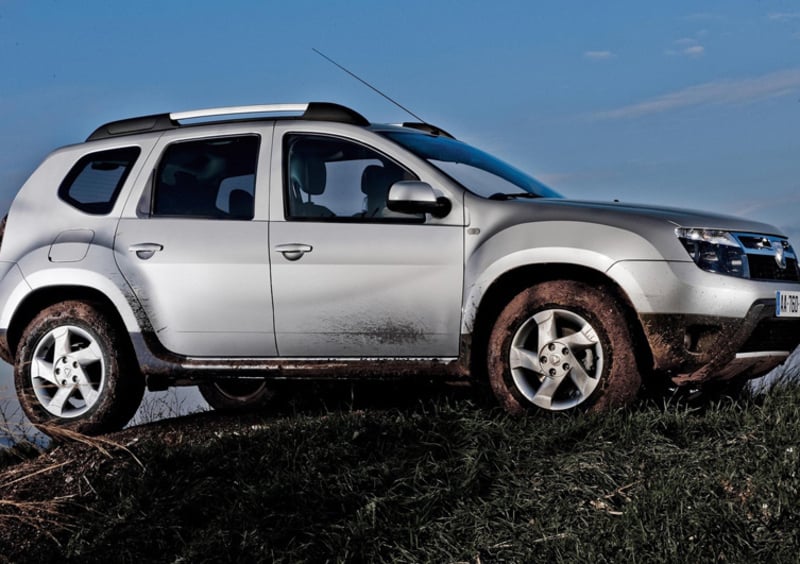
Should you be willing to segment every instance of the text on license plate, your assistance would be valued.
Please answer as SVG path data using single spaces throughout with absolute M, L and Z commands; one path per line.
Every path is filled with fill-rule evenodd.
M 780 317 L 800 317 L 800 292 L 796 291 L 777 291 L 776 296 L 776 315 Z

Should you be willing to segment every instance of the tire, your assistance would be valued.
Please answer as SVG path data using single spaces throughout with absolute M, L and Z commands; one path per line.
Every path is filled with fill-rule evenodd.
M 490 335 L 487 359 L 489 379 L 494 394 L 504 409 L 515 415 L 533 411 L 560 411 L 571 410 L 602 411 L 627 404 L 636 397 L 641 382 L 627 320 L 614 299 L 604 290 L 576 281 L 549 281 L 528 288 L 512 299 L 499 315 Z
M 238 411 L 253 410 L 265 407 L 275 397 L 275 391 L 268 386 L 266 380 L 254 379 L 229 379 L 200 384 L 198 388 L 202 396 L 215 411 Z
M 91 304 L 79 301 L 65 301 L 44 309 L 26 326 L 17 349 L 14 368 L 15 386 L 22 408 L 31 422 L 46 433 L 48 427 L 59 427 L 85 434 L 94 435 L 121 429 L 133 416 L 143 397 L 144 382 L 130 351 L 130 346 L 106 318 Z

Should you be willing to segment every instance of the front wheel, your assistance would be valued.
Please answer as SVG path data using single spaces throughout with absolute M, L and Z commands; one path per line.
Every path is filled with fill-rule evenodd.
M 44 309 L 26 326 L 17 350 L 14 370 L 16 390 L 23 410 L 32 423 L 39 426 L 65 427 L 84 434 L 97 434 L 120 429 L 130 420 L 141 402 L 144 390 L 144 381 L 135 366 L 128 345 L 100 311 L 91 304 L 78 301 L 65 301 Z
M 641 384 L 627 321 L 616 302 L 608 293 L 584 283 L 575 281 L 550 281 L 533 286 L 521 292 L 503 309 L 491 332 L 488 353 L 488 373 L 493 392 L 503 407 L 512 414 L 538 410 L 557 411 L 580 409 L 599 411 L 626 404 L 635 397 Z

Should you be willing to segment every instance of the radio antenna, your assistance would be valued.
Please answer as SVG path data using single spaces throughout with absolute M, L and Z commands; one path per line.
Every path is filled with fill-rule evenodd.
M 355 74 L 317 49 L 312 47 L 313 51 L 334 65 L 354 78 L 380 95 L 384 98 L 404 111 L 420 122 L 428 123 L 410 110 L 383 92 Z

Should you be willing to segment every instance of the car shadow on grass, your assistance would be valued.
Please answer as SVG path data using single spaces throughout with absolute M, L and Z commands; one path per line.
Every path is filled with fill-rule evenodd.
M 448 383 L 434 380 L 416 381 L 378 381 L 374 382 L 354 381 L 291 382 L 277 385 L 275 397 L 264 412 L 279 415 L 302 414 L 313 415 L 334 412 L 343 412 L 365 410 L 413 410 L 425 405 L 444 403 L 448 404 L 463 403 L 471 404 L 479 408 L 492 409 L 496 405 L 490 396 L 468 383 Z

